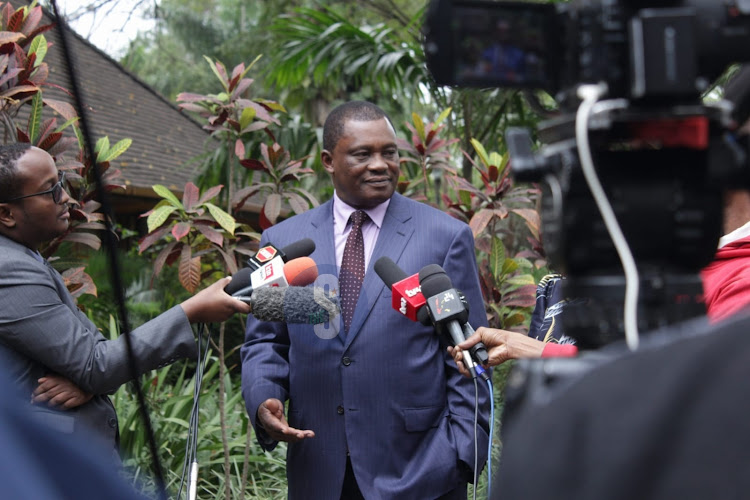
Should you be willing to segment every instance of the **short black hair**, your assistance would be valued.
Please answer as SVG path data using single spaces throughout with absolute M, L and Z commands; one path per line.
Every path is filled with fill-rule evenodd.
M 344 103 L 333 109 L 325 120 L 323 131 L 323 148 L 331 153 L 344 133 L 344 128 L 347 121 L 374 121 L 384 118 L 393 126 L 392 122 L 388 116 L 381 108 L 374 104 L 366 101 L 355 101 L 357 100 Z
M 28 143 L 16 143 L 8 145 L 0 145 L 0 202 L 19 196 L 19 192 L 21 188 L 21 184 L 16 166 L 17 160 L 27 152 L 32 146 Z
M 743 126 L 750 117 L 750 65 L 742 65 L 739 70 L 733 73 L 725 85 L 724 90 L 724 98 L 733 103 L 734 107 L 732 113 L 732 117 L 739 127 Z

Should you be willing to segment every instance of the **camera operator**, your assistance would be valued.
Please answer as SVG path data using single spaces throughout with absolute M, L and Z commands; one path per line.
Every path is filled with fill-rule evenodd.
M 719 321 L 742 310 L 750 301 L 750 190 L 743 188 L 727 190 L 724 194 L 724 207 L 723 236 L 719 242 L 719 247 L 713 261 L 701 272 L 708 315 L 712 321 Z M 750 66 L 744 66 L 730 79 L 725 88 L 725 99 L 734 103 L 733 119 L 741 126 L 738 132 L 738 136 L 747 138 L 750 134 Z

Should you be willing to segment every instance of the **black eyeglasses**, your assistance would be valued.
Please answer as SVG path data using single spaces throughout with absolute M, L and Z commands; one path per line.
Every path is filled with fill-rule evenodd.
M 44 191 L 22 196 L 10 199 L 3 202 L 4 203 L 20 200 L 25 198 L 49 194 L 51 194 L 54 203 L 58 205 L 62 198 L 62 194 L 64 189 L 65 172 L 60 172 L 58 176 L 58 181 L 53 187 L 49 189 Z

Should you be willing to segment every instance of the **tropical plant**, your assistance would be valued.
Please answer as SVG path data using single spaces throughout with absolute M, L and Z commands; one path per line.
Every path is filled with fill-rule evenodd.
M 488 154 L 482 144 L 473 139 L 472 144 L 480 161 L 476 162 L 470 154 L 464 153 L 479 174 L 482 185 L 478 188 L 459 175 L 448 176 L 447 180 L 455 196 L 443 195 L 448 213 L 467 222 L 471 228 L 475 239 L 481 283 L 491 324 L 507 329 L 524 328 L 535 303 L 536 283 L 547 267 L 540 240 L 540 217 L 536 208 L 540 190 L 534 186 L 522 185 L 516 186 L 510 176 L 509 155 L 495 152 Z M 517 221 L 523 221 L 523 225 L 518 226 Z M 510 218 L 511 213 L 519 219 Z
M 284 107 L 275 101 L 259 98 L 250 99 L 245 96 L 254 80 L 245 76 L 258 60 L 260 55 L 246 67 L 243 63 L 238 64 L 229 75 L 223 63 L 206 58 L 222 87 L 222 93 L 203 95 L 183 92 L 178 95 L 177 99 L 181 108 L 198 114 L 206 123 L 203 127 L 226 146 L 227 156 L 230 206 L 237 211 L 254 195 L 263 194 L 261 213 L 261 228 L 265 228 L 276 222 L 282 210 L 282 202 L 286 201 L 295 213 L 300 213 L 318 204 L 317 199 L 303 188 L 294 186 L 288 187 L 289 183 L 298 183 L 301 177 L 314 173 L 303 165 L 304 158 L 292 161 L 289 153 L 277 143 L 274 134 L 269 128 L 270 124 L 280 125 L 280 121 L 272 113 L 285 111 Z M 272 178 L 270 182 L 255 182 L 236 193 L 233 187 L 235 158 L 241 166 L 249 170 L 263 172 Z M 246 158 L 248 151 L 247 144 L 255 144 L 253 132 L 262 131 L 274 141 L 271 146 L 260 143 L 261 160 Z
M 440 134 L 446 126 L 442 123 L 451 113 L 451 108 L 446 108 L 434 122 L 425 123 L 417 113 L 412 113 L 412 124 L 406 123 L 407 128 L 412 132 L 411 142 L 398 138 L 397 143 L 400 150 L 407 154 L 401 156 L 402 173 L 398 186 L 399 192 L 419 201 L 428 202 L 428 194 L 430 189 L 428 176 L 433 170 L 440 169 L 456 176 L 456 170 L 452 167 L 449 147 L 459 139 L 442 139 Z M 418 166 L 417 171 L 413 171 L 409 168 L 411 163 Z M 421 196 L 414 191 L 421 185 L 422 189 Z
M 195 292 L 203 279 L 221 270 L 222 274 L 235 274 L 238 269 L 238 254 L 250 255 L 251 240 L 259 240 L 259 235 L 251 230 L 238 232 L 235 218 L 211 202 L 223 190 L 221 185 L 207 189 L 202 195 L 194 184 L 189 181 L 184 188 L 182 202 L 164 186 L 156 185 L 153 190 L 164 199 L 146 214 L 149 232 L 140 242 L 140 251 L 143 252 L 158 242 L 165 243 L 157 255 L 154 265 L 154 276 L 158 275 L 164 266 L 179 260 L 178 269 L 179 280 L 183 287 L 191 293 Z M 218 404 L 224 454 L 224 472 L 225 498 L 230 498 L 231 457 L 226 415 L 226 407 L 235 403 L 226 399 L 227 375 L 224 346 L 226 327 L 221 323 L 217 348 L 219 359 L 219 379 Z
M 237 211 L 251 198 L 258 195 L 264 200 L 260 213 L 259 225 L 261 229 L 266 229 L 278 221 L 284 202 L 288 204 L 294 213 L 299 214 L 318 204 L 317 199 L 305 189 L 294 186 L 286 186 L 291 182 L 297 182 L 304 176 L 314 174 L 313 170 L 305 167 L 303 159 L 291 161 L 289 152 L 285 151 L 283 147 L 276 142 L 270 147 L 265 144 L 260 144 L 261 154 L 261 159 L 244 159 L 245 154 L 244 145 L 238 141 L 235 153 L 240 158 L 240 164 L 249 169 L 266 173 L 271 178 L 270 182 L 259 182 L 238 190 L 233 199 L 233 206 Z
M 237 254 L 251 255 L 250 240 L 259 238 L 258 234 L 249 230 L 237 232 L 237 224 L 233 216 L 211 202 L 221 191 L 223 186 L 219 185 L 208 189 L 201 194 L 196 185 L 189 181 L 184 189 L 181 201 L 167 188 L 160 185 L 153 186 L 154 191 L 163 199 L 152 209 L 141 216 L 147 218 L 148 234 L 140 240 L 139 251 L 143 252 L 158 242 L 163 243 L 170 234 L 173 238 L 162 246 L 154 262 L 154 277 L 160 273 L 164 265 L 178 261 L 179 281 L 188 292 L 194 293 L 206 275 L 221 270 L 233 274 L 239 270 Z M 218 254 L 221 263 L 217 266 L 217 259 L 203 259 L 212 254 Z M 208 271 L 204 271 L 203 263 L 209 265 Z

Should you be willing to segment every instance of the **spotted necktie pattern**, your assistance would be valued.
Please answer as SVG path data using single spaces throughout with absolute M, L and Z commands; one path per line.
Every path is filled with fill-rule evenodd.
M 352 226 L 345 245 L 339 277 L 341 293 L 341 303 L 345 332 L 348 333 L 358 299 L 365 273 L 364 242 L 361 227 L 368 217 L 364 211 L 358 209 L 350 217 Z

